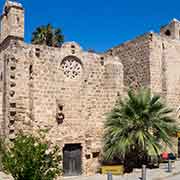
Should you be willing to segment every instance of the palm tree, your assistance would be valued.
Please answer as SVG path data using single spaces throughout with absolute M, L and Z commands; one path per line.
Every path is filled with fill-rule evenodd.
M 46 45 L 49 46 L 56 47 L 60 47 L 64 41 L 64 36 L 62 34 L 61 30 L 59 29 L 54 28 L 49 24 L 45 26 L 41 26 L 37 28 L 36 29 L 33 33 L 31 42 L 34 44 Z
M 165 146 L 172 147 L 171 138 L 176 135 L 176 133 L 179 129 L 176 124 L 176 120 L 171 117 L 172 110 L 167 107 L 160 100 L 160 96 L 154 95 L 153 97 L 148 89 L 142 89 L 137 92 L 129 91 L 127 96 L 124 101 L 119 100 L 113 109 L 107 116 L 107 120 L 105 124 L 104 147 L 104 154 L 107 159 L 119 158 L 124 160 L 125 165 L 127 165 L 130 158 L 134 157 L 136 158 L 132 161 L 139 162 L 141 166 L 142 164 L 147 162 L 147 157 L 157 157 L 161 152 Z

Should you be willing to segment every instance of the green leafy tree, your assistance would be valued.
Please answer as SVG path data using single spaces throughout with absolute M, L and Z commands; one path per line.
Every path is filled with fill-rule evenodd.
M 1 154 L 2 166 L 5 172 L 10 173 L 13 177 L 16 180 L 52 180 L 58 175 L 61 173 L 61 169 L 60 164 L 61 157 L 59 154 L 59 148 L 55 146 L 51 149 L 50 150 L 47 143 L 42 143 L 41 140 L 30 135 L 22 135 L 22 134 L 17 136 L 17 137 L 14 141 L 10 146 L 5 145 L 1 142 Z
M 53 25 L 48 24 L 48 25 L 38 27 L 33 33 L 31 42 L 34 44 L 45 45 L 55 47 L 60 47 L 64 41 L 64 36 L 62 34 L 61 29 L 57 29 L 52 26 Z
M 119 100 L 118 102 L 112 110 L 107 116 L 107 120 L 105 124 L 104 147 L 104 152 L 106 159 L 120 158 L 124 161 L 125 166 L 128 166 L 129 163 L 134 162 L 141 165 L 147 163 L 147 157 L 157 157 L 162 152 L 163 148 L 168 146 L 172 148 L 172 137 L 176 135 L 176 133 L 179 129 L 177 126 L 175 119 L 172 118 L 172 110 L 167 107 L 161 101 L 159 96 L 154 95 L 152 96 L 149 90 L 145 89 L 141 89 L 140 91 L 134 93 L 131 89 L 128 93 L 128 96 L 123 101 Z

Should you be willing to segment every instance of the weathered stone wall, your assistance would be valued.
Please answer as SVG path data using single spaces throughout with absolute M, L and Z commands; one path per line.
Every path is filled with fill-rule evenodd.
M 105 113 L 110 111 L 114 105 L 118 97 L 123 97 L 126 90 L 130 88 L 136 89 L 140 87 L 149 87 L 153 93 L 160 94 L 170 107 L 174 108 L 174 113 L 180 117 L 179 103 L 180 105 L 180 45 L 179 36 L 180 22 L 174 20 L 168 25 L 161 29 L 161 35 L 150 33 L 143 35 L 114 48 L 103 54 L 98 54 L 90 52 L 85 52 L 77 43 L 71 42 L 63 44 L 61 48 L 56 48 L 27 44 L 22 41 L 24 34 L 24 11 L 21 5 L 14 2 L 9 3 L 11 4 L 6 4 L 1 21 L 0 68 L 0 129 L 1 135 L 7 136 L 11 139 L 14 139 L 16 134 L 20 131 L 36 133 L 40 130 L 47 130 L 47 134 L 46 139 L 62 148 L 67 144 L 81 144 L 82 148 L 82 163 L 83 173 L 87 175 L 95 173 L 98 165 L 98 156 L 102 148 L 102 138 L 104 127 Z M 171 31 L 169 36 L 167 32 L 167 30 Z
M 22 38 L 23 40 L 24 36 L 24 10 L 21 4 L 20 4 L 16 2 L 6 1 L 5 6 L 4 4 L 3 12 L 1 16 L 1 24 L 0 42 L 3 42 L 8 36 L 12 36 Z
M 180 65 L 180 46 L 179 35 L 176 40 L 174 36 L 172 40 L 172 38 L 168 36 L 150 33 L 143 36 L 141 36 L 131 41 L 129 41 L 108 51 L 105 56 L 118 56 L 123 65 L 124 72 L 124 83 L 125 91 L 130 88 L 135 89 L 141 87 L 148 87 L 153 94 L 157 94 L 161 95 L 163 101 L 165 101 L 169 107 L 173 108 L 174 112 L 173 114 L 175 118 L 180 117 L 180 73 L 179 69 Z M 175 140 L 173 149 L 177 153 L 177 143 Z M 173 32 L 177 32 L 177 29 L 169 29 Z
M 10 106 L 9 108 L 10 103 L 9 103 L 11 100 L 9 94 L 11 91 L 13 87 L 10 88 L 9 74 L 9 70 L 8 66 L 11 62 L 13 51 L 13 49 L 9 43 L 10 46 L 8 48 L 7 44 L 3 43 L 5 44 L 1 44 L 0 56 L 1 70 L 2 76 L 2 80 L 0 81 L 1 85 L 2 99 L 1 97 L 2 109 L 1 114 L 3 114 L 3 115 L 0 121 L 1 125 L 1 135 L 7 136 L 11 135 L 10 125 L 9 116 L 10 111 L 9 110 Z M 11 122 L 12 124 L 12 121 Z
M 180 23 L 177 19 L 173 19 L 171 22 L 166 25 L 161 27 L 160 31 L 160 35 L 167 38 L 173 39 L 180 40 Z
M 180 100 L 179 91 L 180 93 L 180 73 L 179 69 L 180 65 L 180 43 L 179 39 L 174 39 L 164 36 L 166 35 L 159 36 L 161 35 L 153 33 L 149 33 L 127 42 L 108 51 L 105 55 L 110 57 L 114 56 L 118 56 L 123 65 L 124 73 L 124 87 L 128 88 L 132 88 L 134 89 L 141 86 L 144 87 L 149 87 L 153 93 L 160 94 L 168 104 L 171 107 L 175 108 L 175 112 L 179 106 Z
M 23 40 L 24 36 L 24 10 L 21 4 L 20 4 L 16 2 L 6 1 L 6 3 L 4 7 L 3 13 L 1 17 L 1 25 L 0 42 L 3 42 L 8 36 L 12 36 L 22 38 Z
M 14 178 L 12 176 L 8 175 L 4 174 L 6 173 L 0 172 L 0 179 L 3 180 L 14 180 Z
M 180 104 L 180 73 L 179 69 L 180 65 L 180 41 L 176 39 L 172 39 L 168 37 L 162 36 L 157 35 L 159 34 L 153 34 L 152 42 L 151 43 L 150 64 L 151 80 L 150 84 L 151 90 L 154 94 L 158 94 L 161 95 L 162 99 L 167 105 L 168 107 L 172 108 L 174 112 L 173 115 L 177 119 L 177 123 L 180 123 L 179 119 L 180 115 L 180 108 L 179 110 Z M 176 137 L 173 142 L 173 147 L 168 151 L 173 151 L 177 154 L 177 145 L 178 143 Z
M 3 94 L 1 90 L 0 95 L 0 136 L 2 132 L 2 126 L 1 126 L 3 122 L 3 102 L 2 104 L 3 100 Z
M 3 81 L 4 83 L 3 78 L 3 71 L 4 73 L 3 68 L 3 64 L 4 66 L 3 61 L 2 55 L 0 52 L 0 135 L 2 135 L 2 130 L 3 130 L 2 126 L 3 122 Z
M 108 51 L 107 54 L 111 56 L 118 56 L 121 61 L 123 65 L 124 71 L 124 85 L 126 89 L 131 88 L 135 89 L 141 87 L 149 87 L 150 85 L 150 66 L 149 61 L 150 53 L 150 49 L 151 33 L 144 35 L 136 38 L 136 39 L 127 42 Z
M 8 50 L 2 52 L 1 55 L 6 65 L 5 70 L 5 102 L 6 110 L 4 116 L 7 132 L 10 136 L 10 138 L 14 138 L 15 134 L 21 130 L 25 131 L 36 132 L 41 129 L 48 130 L 47 139 L 63 148 L 65 144 L 79 143 L 83 147 L 82 151 L 83 165 L 83 173 L 88 174 L 93 173 L 97 170 L 98 160 L 97 156 L 93 158 L 93 153 L 99 153 L 102 148 L 102 142 L 103 129 L 105 117 L 105 113 L 111 110 L 117 100 L 118 96 L 122 96 L 123 92 L 123 70 L 122 65 L 118 58 L 110 57 L 103 57 L 97 54 L 85 52 L 75 43 L 66 43 L 60 48 L 51 48 L 44 46 L 25 45 L 22 41 L 12 40 Z M 59 111 L 64 115 L 63 123 L 57 124 L 57 114 Z
M 151 64 L 150 68 L 151 76 L 151 88 L 154 93 L 157 93 L 162 95 L 170 107 L 174 108 L 175 113 L 176 113 L 178 108 L 179 108 L 180 102 L 180 73 L 179 69 L 180 65 L 180 41 L 178 40 L 171 40 L 173 39 L 163 37 L 156 34 L 153 34 L 153 40 L 151 44 L 150 64 Z
M 168 39 L 152 33 L 150 33 L 113 49 L 106 54 L 100 55 L 93 53 L 84 52 L 77 43 L 66 43 L 60 48 L 51 48 L 43 46 L 28 45 L 20 41 L 12 39 L 7 49 L 1 52 L 1 58 L 4 63 L 4 69 L 5 83 L 4 87 L 5 103 L 5 124 L 6 134 L 10 134 L 10 138 L 14 138 L 16 132 L 20 130 L 35 132 L 39 129 L 49 129 L 47 139 L 63 148 L 65 144 L 77 143 L 82 145 L 83 149 L 83 172 L 87 174 L 92 173 L 96 170 L 98 159 L 93 157 L 93 153 L 100 152 L 103 143 L 101 143 L 103 131 L 104 114 L 111 110 L 118 96 L 123 97 L 123 82 L 127 88 L 130 87 L 136 88 L 140 86 L 150 87 L 153 93 L 157 93 L 162 95 L 170 106 L 175 108 L 179 106 L 179 80 L 180 74 L 178 70 L 179 65 L 179 46 L 178 41 Z M 63 123 L 58 124 L 56 120 L 58 111 L 64 114 L 64 118 Z M 121 63 L 123 63 L 124 71 Z

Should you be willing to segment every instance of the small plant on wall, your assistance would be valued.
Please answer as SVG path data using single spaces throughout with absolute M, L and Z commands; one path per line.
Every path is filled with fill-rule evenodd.
M 59 147 L 55 146 L 50 149 L 48 144 L 47 143 L 43 143 L 40 139 L 35 137 L 31 135 L 27 135 L 19 134 L 14 141 L 10 144 L 1 143 L 1 153 L 2 167 L 4 171 L 4 172 L 9 173 L 12 175 L 15 180 L 53 180 L 56 176 L 60 175 L 62 171 L 60 165 L 61 157 Z

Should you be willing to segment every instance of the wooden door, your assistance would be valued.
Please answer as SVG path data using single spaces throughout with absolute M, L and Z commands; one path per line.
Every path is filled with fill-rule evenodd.
M 81 158 L 81 149 L 82 149 L 80 145 L 81 144 L 68 144 L 70 145 L 65 145 L 65 147 L 63 151 L 63 167 L 64 175 L 67 176 L 76 176 L 81 174 L 81 163 L 82 165 Z
M 178 138 L 178 158 L 180 158 L 180 138 Z

